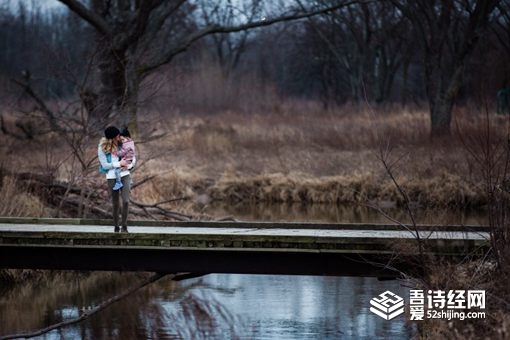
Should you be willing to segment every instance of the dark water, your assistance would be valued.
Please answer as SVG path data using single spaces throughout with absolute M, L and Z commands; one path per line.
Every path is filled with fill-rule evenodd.
M 254 221 L 269 221 L 273 222 L 280 221 L 311 222 L 336 223 L 392 223 L 396 220 L 401 223 L 411 223 L 411 218 L 404 208 L 392 207 L 382 207 L 381 211 L 366 206 L 323 204 L 266 204 L 262 203 L 256 204 L 228 204 L 221 202 L 214 202 L 204 207 L 202 211 L 217 218 L 232 217 L 239 220 Z M 443 209 L 425 209 L 417 207 L 412 210 L 414 220 L 420 224 L 433 224 L 443 225 L 447 224 L 464 225 L 474 225 L 487 224 L 486 212 L 482 211 Z
M 387 321 L 369 312 L 369 300 L 387 290 L 406 298 L 409 294 L 408 289 L 402 287 L 398 281 L 379 281 L 373 278 L 257 275 L 224 275 L 214 274 L 177 283 L 165 278 L 140 290 L 84 321 L 43 335 L 41 339 L 272 339 L 409 339 L 413 334 L 413 325 L 405 321 L 405 316 L 401 315 L 392 320 Z M 80 279 L 69 281 L 69 277 L 56 278 L 31 287 L 19 288 L 3 293 L 0 299 L 0 334 L 4 335 L 39 328 L 78 316 L 81 308 L 99 303 L 141 280 L 140 274 L 113 274 L 92 273 Z

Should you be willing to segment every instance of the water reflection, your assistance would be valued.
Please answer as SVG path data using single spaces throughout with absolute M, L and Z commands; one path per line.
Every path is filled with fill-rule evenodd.
M 402 223 L 411 223 L 410 219 L 404 208 L 385 208 L 383 214 L 370 207 L 355 205 L 317 204 L 302 204 L 298 203 L 292 204 L 266 204 L 262 203 L 252 204 L 229 204 L 222 202 L 213 202 L 205 208 L 204 212 L 217 218 L 231 216 L 239 220 L 254 221 L 269 221 L 273 222 L 282 221 L 309 222 L 352 223 L 387 223 L 391 222 L 383 215 L 385 214 Z M 446 209 L 416 209 L 414 212 L 417 223 L 424 224 L 458 224 L 471 225 L 486 224 L 486 213 L 482 211 L 473 211 Z
M 369 300 L 388 289 L 403 297 L 408 297 L 408 289 L 401 287 L 397 281 L 378 281 L 372 278 L 256 275 L 225 275 L 215 274 L 178 283 L 171 281 L 168 277 L 142 289 L 84 321 L 43 335 L 41 339 L 223 339 L 231 338 L 252 339 L 310 339 L 379 338 L 407 339 L 414 333 L 403 316 L 387 321 L 369 312 Z M 143 278 L 141 274 L 112 273 L 108 274 L 92 273 L 77 280 L 69 280 L 65 276 L 37 285 L 14 289 L 0 297 L 0 335 L 43 328 L 50 324 L 73 318 L 79 315 L 82 308 L 98 304 L 105 299 L 121 292 Z
M 226 307 L 239 314 L 247 327 L 240 334 L 242 338 L 268 339 L 321 339 L 358 338 L 373 338 L 382 337 L 396 339 L 408 339 L 411 334 L 403 318 L 389 322 L 376 316 L 369 311 L 369 299 L 387 290 L 391 290 L 404 297 L 409 293 L 395 281 L 380 282 L 373 278 L 295 276 L 239 275 L 212 275 L 204 279 L 210 286 L 207 290 L 203 289 L 202 292 L 210 291 Z M 237 289 L 237 293 L 229 295 L 216 291 L 215 287 L 229 287 Z

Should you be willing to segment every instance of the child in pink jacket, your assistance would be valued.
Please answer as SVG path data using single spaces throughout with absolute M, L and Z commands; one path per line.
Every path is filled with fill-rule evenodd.
M 135 155 L 135 149 L 134 142 L 131 138 L 130 134 L 127 128 L 125 128 L 120 132 L 122 144 L 117 151 L 117 154 L 119 158 L 119 162 L 122 159 L 128 163 L 128 168 L 132 161 Z M 116 178 L 116 182 L 112 190 L 119 190 L 123 185 L 121 181 L 121 175 L 120 177 L 121 168 L 116 168 L 115 170 Z

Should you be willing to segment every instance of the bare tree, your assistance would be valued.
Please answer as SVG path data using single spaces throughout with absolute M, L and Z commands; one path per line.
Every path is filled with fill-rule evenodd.
M 418 0 L 412 1 L 390 0 L 410 21 L 417 41 L 423 49 L 424 57 L 424 68 L 426 84 L 426 89 L 430 112 L 431 122 L 431 137 L 449 136 L 453 105 L 463 83 L 463 75 L 468 58 L 473 51 L 483 32 L 488 26 L 490 15 L 501 0 L 475 0 L 471 1 L 449 0 Z
M 133 132 L 137 130 L 137 104 L 141 82 L 164 65 L 169 63 L 178 55 L 185 51 L 196 41 L 213 34 L 239 32 L 258 27 L 266 26 L 279 22 L 293 20 L 329 12 L 357 1 L 336 1 L 331 5 L 307 12 L 293 11 L 272 17 L 266 17 L 225 26 L 220 23 L 212 23 L 201 26 L 196 23 L 193 13 L 197 6 L 196 1 L 176 0 L 148 0 L 144 1 L 132 0 L 91 0 L 89 7 L 78 0 L 59 0 L 93 27 L 97 34 L 96 43 L 99 47 L 98 62 L 98 72 L 99 88 L 91 115 L 97 119 L 102 119 L 118 112 L 123 114 L 122 118 Z
M 406 30 L 403 19 L 394 6 L 387 2 L 381 1 L 377 2 L 360 3 L 329 14 L 318 19 L 310 18 L 309 25 L 313 31 L 312 37 L 323 42 L 322 47 L 318 46 L 314 49 L 316 54 L 324 54 L 321 58 L 325 68 L 328 62 L 335 64 L 328 69 L 336 69 L 337 73 L 323 72 L 323 82 L 327 88 L 340 85 L 334 78 L 345 79 L 344 83 L 348 87 L 350 99 L 357 103 L 366 99 L 367 94 L 377 102 L 382 102 L 388 99 L 393 85 L 394 78 L 406 55 L 403 51 L 405 46 Z M 300 1 L 296 0 L 303 9 L 305 4 Z M 335 96 L 336 91 L 326 91 Z
M 205 0 L 199 0 L 202 12 L 201 17 L 206 25 L 220 24 L 224 26 L 234 26 L 239 20 L 239 18 L 246 18 L 247 21 L 260 20 L 263 18 L 263 9 L 261 0 L 257 0 L 247 3 L 234 4 L 232 0 L 225 0 L 213 2 Z M 245 30 L 237 33 L 227 34 L 211 34 L 211 40 L 213 47 L 213 52 L 223 71 L 228 75 L 238 64 L 243 53 L 245 52 L 250 34 L 250 30 Z
M 510 57 L 510 3 L 507 1 L 502 1 L 498 6 L 492 22 L 492 26 L 496 42 L 498 57 L 501 63 L 496 71 L 500 78 L 502 80 L 496 85 L 501 88 L 510 87 L 510 66 L 507 59 Z M 505 107 L 499 108 L 508 111 L 510 107 L 507 102 Z M 504 99 L 508 101 L 508 89 Z
M 495 17 L 493 21 L 494 23 L 493 28 L 494 26 L 494 31 L 499 42 L 504 49 L 510 54 L 510 3 L 503 1 L 498 4 L 497 8 L 497 12 Z

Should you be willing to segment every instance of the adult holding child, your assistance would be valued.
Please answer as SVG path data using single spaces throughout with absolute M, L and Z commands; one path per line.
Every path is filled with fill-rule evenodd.
M 102 170 L 105 175 L 112 200 L 114 231 L 118 231 L 127 232 L 127 219 L 128 215 L 131 180 L 130 170 L 135 166 L 136 160 L 133 140 L 126 140 L 126 144 L 130 149 L 128 158 L 122 158 L 128 151 L 122 148 L 122 142 L 123 138 L 119 129 L 114 126 L 110 126 L 105 129 L 104 134 L 99 143 L 98 148 L 98 157 Z M 121 216 L 120 225 L 122 229 L 119 229 L 119 212 Z M 120 205 L 120 197 L 122 200 L 122 208 Z

